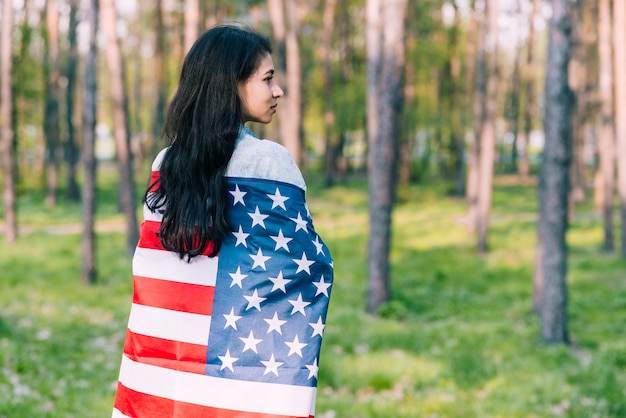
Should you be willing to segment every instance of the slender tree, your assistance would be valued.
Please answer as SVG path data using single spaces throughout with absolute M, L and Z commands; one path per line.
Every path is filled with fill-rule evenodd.
M 546 137 L 541 166 L 539 188 L 539 240 L 543 241 L 542 266 L 544 279 L 541 306 L 541 336 L 548 343 L 568 343 L 567 306 L 567 258 L 566 235 L 568 219 L 569 167 L 571 156 L 571 127 L 572 97 L 568 82 L 568 69 L 571 46 L 570 32 L 571 22 L 568 7 L 569 0 L 552 0 L 553 15 L 550 20 L 549 33 L 548 59 L 546 74 L 544 126 Z
M 97 280 L 95 257 L 95 215 L 96 193 L 96 168 L 95 147 L 97 112 L 96 102 L 97 86 L 97 41 L 99 4 L 98 0 L 90 0 L 86 22 L 89 26 L 89 47 L 85 64 L 84 91 L 82 113 L 82 153 L 85 176 L 82 193 L 82 220 L 83 224 L 82 239 L 82 257 L 81 280 L 85 283 L 93 283 Z
M 478 58 L 477 49 L 480 38 L 478 31 L 478 18 L 476 10 L 475 12 L 474 0 L 471 1 L 471 12 L 467 19 L 466 26 L 466 34 L 467 40 L 465 44 L 464 70 L 462 103 L 461 116 L 462 132 L 468 131 L 471 124 L 474 135 L 473 135 L 466 158 L 467 161 L 464 168 L 466 172 L 465 184 L 463 188 L 468 205 L 467 224 L 468 230 L 472 230 L 474 227 L 476 188 L 477 145 L 476 136 L 477 124 L 473 113 L 477 112 L 476 100 L 472 101 L 474 90 L 471 86 L 475 85 L 477 64 L 485 65 Z
M 611 38 L 611 13 L 610 0 L 599 0 L 598 44 L 599 62 L 599 96 L 601 109 L 599 121 L 598 142 L 599 165 L 598 169 L 600 177 L 600 200 L 604 231 L 603 250 L 608 251 L 614 251 L 614 238 L 613 207 L 615 183 L 615 124 L 613 110 L 613 64 Z
M 14 105 L 12 79 L 13 64 L 12 43 L 13 18 L 14 14 L 12 1 L 4 0 L 2 4 L 2 19 L 0 23 L 0 141 L 2 148 L 1 155 L 4 181 L 3 196 L 5 223 L 5 241 L 12 244 L 17 238 L 18 231 L 17 224 L 16 181 L 16 157 L 15 136 L 13 118 L 13 109 Z
M 520 147 L 519 163 L 518 168 L 520 176 L 524 179 L 528 178 L 530 170 L 530 162 L 529 155 L 530 139 L 533 127 L 533 120 L 535 119 L 537 111 L 535 88 L 536 80 L 535 37 L 535 20 L 539 11 L 539 0 L 532 0 L 532 7 L 530 15 L 528 45 L 525 70 L 524 73 L 524 87 L 526 99 L 524 110 L 524 133 Z M 539 222 L 537 228 L 538 238 L 535 253 L 535 264 L 533 276 L 533 313 L 540 314 L 543 295 L 544 278 L 543 271 L 543 245 L 544 241 L 541 236 L 543 229 Z
M 468 160 L 468 166 L 466 192 L 466 197 L 468 205 L 467 221 L 468 231 L 477 232 L 478 204 L 479 171 L 481 155 L 481 144 L 480 140 L 485 109 L 484 106 L 486 98 L 487 86 L 487 57 L 485 41 L 488 35 L 488 24 L 486 16 L 486 5 L 485 0 L 476 0 L 472 12 L 472 20 L 476 25 L 476 46 L 474 51 L 475 55 L 474 71 L 473 135 L 470 152 Z
M 383 302 L 389 299 L 389 256 L 391 241 L 391 217 L 394 199 L 396 162 L 401 110 L 403 99 L 403 70 L 405 62 L 404 24 L 408 0 L 368 0 L 366 8 L 367 22 L 368 107 L 368 168 L 370 228 L 368 252 L 369 260 L 369 286 L 367 308 L 368 313 L 375 313 Z
M 507 112 L 511 131 L 513 138 L 511 149 L 511 160 L 510 164 L 513 171 L 517 171 L 518 164 L 518 148 L 520 129 L 520 107 L 522 87 L 523 82 L 522 77 L 523 54 L 522 53 L 523 43 L 518 41 L 516 49 L 516 53 L 513 66 L 511 87 L 507 102 Z M 523 22 L 523 15 L 519 3 L 516 8 L 516 20 L 520 22 L 520 26 Z
M 576 203 L 584 202 L 586 193 L 585 168 L 585 148 L 591 137 L 592 125 L 595 121 L 598 88 L 596 84 L 598 76 L 596 71 L 597 63 L 596 57 L 597 33 L 595 28 L 597 24 L 597 0 L 578 0 L 573 7 L 572 18 L 574 22 L 572 26 L 572 51 L 569 72 L 570 87 L 575 96 L 572 121 L 572 161 L 570 165 L 570 196 L 569 201 L 570 218 L 574 213 Z
M 153 57 L 155 90 L 156 94 L 155 102 L 153 113 L 152 135 L 153 139 L 153 154 L 156 155 L 162 145 L 160 140 L 165 116 L 167 102 L 167 78 L 166 43 L 166 27 L 164 21 L 164 9 L 163 0 L 158 0 L 155 2 L 154 17 L 155 45 L 155 51 Z
M 455 194 L 460 197 L 464 196 L 465 190 L 465 161 L 466 157 L 465 150 L 464 130 L 462 116 L 462 110 L 457 104 L 463 99 L 461 89 L 461 53 L 462 44 L 460 40 L 461 31 L 458 6 L 453 1 L 454 13 L 454 20 L 448 31 L 448 46 L 450 53 L 448 68 L 450 83 L 450 88 L 448 102 L 451 123 L 450 132 L 450 145 L 452 149 L 454 157 L 453 163 L 455 186 Z
M 70 201 L 78 201 L 80 198 L 80 192 L 76 178 L 76 165 L 78 153 L 75 141 L 74 108 L 74 97 L 76 93 L 76 80 L 78 53 L 77 42 L 77 30 L 78 22 L 77 18 L 78 0 L 70 0 L 70 9 L 68 35 L 69 44 L 66 71 L 67 84 L 65 93 L 66 112 L 67 138 L 65 149 L 68 168 L 67 173 L 67 196 Z
M 268 0 L 268 9 L 273 31 L 276 48 L 276 65 L 278 82 L 283 84 L 285 94 L 283 98 L 284 105 L 278 117 L 278 122 L 280 129 L 280 141 L 287 148 L 298 165 L 302 166 L 304 160 L 302 131 L 302 100 L 301 96 L 302 80 L 299 35 L 300 37 L 301 0 Z
M 528 177 L 530 170 L 529 150 L 530 144 L 530 138 L 533 127 L 533 121 L 536 116 L 536 105 L 535 82 L 536 78 L 535 49 L 535 21 L 539 12 L 539 0 L 532 0 L 532 5 L 531 12 L 529 16 L 529 33 L 527 41 L 527 51 L 523 79 L 525 96 L 524 117 L 524 135 L 520 136 L 518 140 L 519 144 L 518 165 L 518 173 L 524 180 Z
M 124 70 L 120 46 L 116 28 L 117 16 L 114 0 L 100 0 L 103 28 L 107 38 L 106 56 L 111 80 L 111 92 L 113 103 L 113 115 L 114 133 L 120 177 L 120 196 L 122 209 L 125 215 L 127 231 L 127 254 L 132 255 L 138 241 L 138 227 L 135 206 L 135 190 L 132 166 L 132 155 L 130 151 L 130 135 L 126 89 L 124 83 Z
M 185 53 L 189 50 L 198 37 L 199 33 L 201 16 L 201 9 L 200 0 L 185 0 L 184 17 L 185 22 L 184 41 L 184 47 Z
M 370 229 L 368 246 L 369 268 L 369 283 L 367 305 L 367 311 L 374 314 L 381 304 L 387 301 L 390 293 L 389 274 L 389 256 L 391 224 L 392 197 L 388 197 L 386 201 L 378 201 L 373 198 L 381 200 L 390 193 L 389 189 L 392 183 L 389 177 L 392 173 L 387 172 L 387 177 L 375 179 L 383 184 L 376 184 L 377 188 L 370 182 L 370 224 L 374 225 L 374 230 Z M 382 64 L 382 27 L 381 4 L 380 0 L 366 0 L 366 45 L 367 67 L 367 135 L 369 148 L 368 153 L 368 178 L 373 177 L 373 173 L 379 168 L 373 166 L 372 161 L 377 151 L 374 147 L 380 137 L 380 76 Z M 385 186 L 385 196 L 371 196 L 372 191 L 381 193 Z M 383 216 L 374 217 L 374 211 L 381 211 Z M 393 158 L 393 145 L 390 150 Z M 378 156 L 382 160 L 385 154 Z M 381 167 L 382 171 L 388 167 Z M 375 243 L 377 248 L 373 250 Z
M 144 97 L 147 81 L 157 77 L 158 70 L 155 62 L 147 60 L 140 54 L 132 54 L 128 58 L 129 75 L 132 79 L 132 88 L 129 92 L 130 108 L 135 110 L 131 112 L 131 132 L 139 133 L 138 138 L 145 140 L 138 143 L 133 149 L 133 162 L 137 168 L 141 168 L 147 156 L 146 153 L 153 153 L 149 157 L 156 156 L 157 146 L 155 139 L 149 135 L 154 132 L 146 126 L 153 124 L 153 120 L 147 121 L 142 110 L 147 105 L 144 103 L 154 103 L 155 97 Z M 142 47 L 148 43 L 147 39 L 162 35 L 150 33 L 146 28 L 146 19 L 147 11 L 157 7 L 154 3 L 136 2 L 136 13 L 132 21 L 130 29 L 130 35 L 134 45 Z M 152 60 L 156 59 L 157 50 L 153 53 Z M 147 72 L 146 68 L 154 69 L 154 72 Z M 155 90 L 150 88 L 150 92 Z
M 334 89 L 332 65 L 333 61 L 331 57 L 337 0 L 325 0 L 322 19 L 321 64 L 322 68 L 324 92 L 324 121 L 325 151 L 326 162 L 325 167 L 325 181 L 327 186 L 331 185 L 336 181 L 338 169 L 337 168 L 339 155 L 341 151 L 341 136 L 334 134 L 333 127 L 335 120 L 335 116 L 333 95 Z
M 617 142 L 616 154 L 617 158 L 618 176 L 617 186 L 620 202 L 621 230 L 621 251 L 622 257 L 626 257 L 626 80 L 622 75 L 626 73 L 626 2 L 622 1 L 613 1 L 613 26 L 614 70 L 616 76 L 614 81 L 615 89 L 614 103 L 615 109 L 615 123 Z
M 58 148 L 60 135 L 59 130 L 59 103 L 60 93 L 59 82 L 61 74 L 59 48 L 59 8 L 56 0 L 47 0 L 45 8 L 46 26 L 45 44 L 46 48 L 46 61 L 44 68 L 46 75 L 46 91 L 44 125 L 44 134 L 46 138 L 46 205 L 51 206 L 56 205 L 58 189 L 59 173 L 59 155 Z
M 438 129 L 442 144 L 449 157 L 439 159 L 443 162 L 446 160 L 441 169 L 446 176 L 454 179 L 454 191 L 457 196 L 462 197 L 465 191 L 465 143 L 463 136 L 461 112 L 463 107 L 458 105 L 461 98 L 460 84 L 461 70 L 461 50 L 463 46 L 461 42 L 461 29 L 457 6 L 453 3 L 449 3 L 454 12 L 450 22 L 446 24 L 445 30 L 446 42 L 446 56 L 439 72 L 438 107 Z M 407 83 L 409 73 L 407 67 Z M 402 141 L 404 145 L 408 141 Z
M 480 154 L 479 159 L 476 218 L 477 249 L 480 253 L 488 250 L 489 220 L 492 196 L 494 162 L 495 158 L 495 146 L 496 98 L 498 79 L 497 57 L 498 31 L 497 21 L 498 15 L 498 0 L 486 0 L 486 11 L 487 29 L 484 44 L 487 60 L 485 93 L 479 137 L 480 145 Z

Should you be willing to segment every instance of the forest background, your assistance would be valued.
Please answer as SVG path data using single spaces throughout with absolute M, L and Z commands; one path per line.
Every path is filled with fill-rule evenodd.
M 165 109 L 174 90 L 183 55 L 202 30 L 219 23 L 238 21 L 272 37 L 277 76 L 286 93 L 274 124 L 251 127 L 259 135 L 285 144 L 309 182 L 309 203 L 317 226 L 333 253 L 337 270 L 321 366 L 318 415 L 323 417 L 506 416 L 618 417 L 626 415 L 626 344 L 623 338 L 626 313 L 624 262 L 626 216 L 626 88 L 618 75 L 626 71 L 626 5 L 622 1 L 458 0 L 311 0 L 223 1 L 2 0 L 0 62 L 3 190 L 0 261 L 0 416 L 106 416 L 110 411 L 132 291 L 129 257 L 136 245 L 140 202 L 152 158 L 165 144 L 160 137 Z

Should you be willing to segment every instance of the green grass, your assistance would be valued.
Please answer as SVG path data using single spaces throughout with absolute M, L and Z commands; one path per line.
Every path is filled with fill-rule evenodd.
M 507 182 L 496 186 L 490 237 L 490 253 L 481 257 L 475 254 L 473 239 L 464 226 L 465 202 L 445 196 L 446 185 L 438 184 L 411 187 L 409 201 L 396 206 L 393 234 L 391 300 L 382 307 L 378 318 L 364 314 L 367 279 L 367 192 L 365 184 L 353 183 L 323 191 L 313 184 L 309 191 L 309 205 L 317 228 L 334 256 L 336 273 L 321 360 L 317 415 L 322 418 L 495 417 L 626 417 L 626 263 L 614 254 L 602 254 L 600 220 L 581 208 L 569 231 L 569 324 L 572 343 L 569 347 L 544 345 L 539 337 L 539 319 L 531 312 L 535 230 L 536 193 L 533 187 Z M 98 235 L 99 283 L 90 287 L 79 282 L 80 238 L 77 234 L 55 235 L 39 232 L 25 235 L 13 246 L 0 242 L 0 417 L 110 417 L 132 289 L 129 260 L 124 256 L 124 236 L 114 231 Z M 20 207 L 26 215 L 19 219 L 39 225 L 79 221 L 79 210 L 65 202 L 56 210 L 44 211 L 38 198 L 21 196 Z M 114 209 L 114 188 L 104 181 L 100 220 L 120 219 Z

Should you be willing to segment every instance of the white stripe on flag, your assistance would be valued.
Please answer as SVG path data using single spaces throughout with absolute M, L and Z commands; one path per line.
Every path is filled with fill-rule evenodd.
M 169 147 L 160 151 L 157 155 L 153 161 L 151 168 L 152 171 L 156 171 L 160 169 L 161 164 L 163 160 L 167 150 Z
M 145 204 L 143 207 L 144 220 L 161 222 L 162 220 L 162 215 L 158 212 L 152 212 Z
M 137 276 L 195 284 L 210 286 L 215 286 L 217 273 L 218 261 L 218 257 L 211 257 L 201 256 L 195 257 L 189 262 L 180 259 L 176 253 L 167 251 L 143 248 L 136 248 L 133 260 L 133 274 Z
M 125 415 L 116 408 L 113 408 L 112 417 L 113 418 L 130 418 L 126 415 Z
M 131 309 L 129 320 L 128 327 L 132 332 L 148 336 L 194 344 L 207 345 L 211 321 L 211 316 L 176 311 L 140 305 L 133 303 Z
M 133 390 L 151 395 L 199 405 L 232 410 L 292 416 L 304 416 L 313 415 L 312 399 L 315 399 L 316 388 L 300 386 L 245 381 L 207 376 L 167 369 L 135 362 L 123 355 L 119 381 L 125 386 Z

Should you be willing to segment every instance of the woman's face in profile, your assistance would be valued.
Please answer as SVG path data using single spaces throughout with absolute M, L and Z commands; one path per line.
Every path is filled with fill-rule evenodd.
M 246 80 L 239 83 L 238 90 L 242 105 L 242 115 L 243 123 L 250 121 L 264 123 L 270 123 L 277 108 L 277 99 L 283 96 L 283 91 L 274 79 L 274 68 L 273 61 L 270 54 L 266 53 L 261 59 L 259 65 L 253 74 Z

